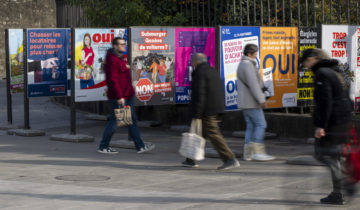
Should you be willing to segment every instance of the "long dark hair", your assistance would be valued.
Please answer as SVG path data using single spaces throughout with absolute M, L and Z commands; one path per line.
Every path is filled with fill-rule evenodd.
M 91 48 L 91 35 L 88 33 L 87 33 L 84 35 L 83 44 L 84 49 L 86 47 L 85 42 L 85 38 L 88 37 L 90 41 L 89 45 Z

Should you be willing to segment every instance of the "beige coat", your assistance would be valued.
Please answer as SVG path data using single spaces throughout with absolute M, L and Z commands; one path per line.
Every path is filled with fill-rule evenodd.
M 237 81 L 238 101 L 238 109 L 245 109 L 260 108 L 262 103 L 266 102 L 265 96 L 261 88 L 265 86 L 262 80 L 259 72 L 256 67 L 256 61 L 246 56 L 243 56 L 237 70 L 237 75 L 238 83 Z

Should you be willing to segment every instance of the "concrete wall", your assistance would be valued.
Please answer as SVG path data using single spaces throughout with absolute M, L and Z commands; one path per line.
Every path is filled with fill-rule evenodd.
M 0 79 L 5 78 L 5 28 L 35 28 L 56 27 L 56 0 L 0 0 L 0 65 Z

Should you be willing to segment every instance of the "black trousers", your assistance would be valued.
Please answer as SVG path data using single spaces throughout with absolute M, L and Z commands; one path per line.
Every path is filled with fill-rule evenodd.
M 315 146 L 315 158 L 329 167 L 331 174 L 333 186 L 333 192 L 341 192 L 342 186 L 342 180 L 345 178 L 342 172 L 341 158 L 343 154 L 343 145 L 349 141 L 350 134 L 351 124 L 344 124 L 337 126 L 332 126 L 325 130 L 326 136 L 320 139 L 316 139 Z

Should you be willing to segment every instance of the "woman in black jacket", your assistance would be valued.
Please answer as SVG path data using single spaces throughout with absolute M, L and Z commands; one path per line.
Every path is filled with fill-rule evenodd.
M 314 92 L 315 106 L 314 114 L 315 134 L 316 141 L 315 146 L 315 157 L 320 161 L 328 165 L 331 171 L 333 186 L 333 191 L 328 197 L 321 199 L 321 203 L 343 205 L 344 203 L 343 196 L 341 192 L 342 185 L 341 180 L 344 178 L 341 169 L 341 164 L 340 159 L 342 151 L 341 149 L 343 144 L 347 143 L 349 139 L 348 136 L 350 133 L 351 123 L 352 103 L 349 97 L 349 86 L 342 75 L 339 69 L 338 61 L 330 58 L 325 52 L 320 49 L 309 49 L 303 52 L 302 62 L 305 67 L 310 69 L 314 72 L 315 76 L 314 84 L 315 88 Z

